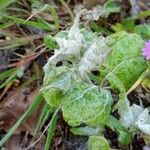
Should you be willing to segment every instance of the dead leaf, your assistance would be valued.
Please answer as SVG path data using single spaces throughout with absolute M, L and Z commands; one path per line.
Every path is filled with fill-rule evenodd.
M 88 9 L 90 9 L 98 4 L 103 4 L 103 3 L 107 1 L 105 0 L 83 0 L 84 3 L 82 4 Z
M 38 89 L 30 93 L 30 89 L 21 89 L 17 88 L 10 93 L 7 96 L 0 104 L 0 129 L 5 129 L 3 130 L 7 131 L 12 127 L 22 114 L 26 111 L 33 101 L 35 97 L 38 93 Z M 18 134 L 22 131 L 28 131 L 32 136 L 34 131 L 35 125 L 36 123 L 40 112 L 40 108 L 20 126 L 15 133 Z
M 21 135 L 23 134 L 19 134 L 17 135 L 13 135 L 8 141 L 5 145 L 6 149 L 9 150 L 25 150 L 32 142 L 33 144 L 33 140 L 35 140 L 27 135 L 29 134 Z M 44 146 L 45 138 L 43 137 L 39 142 L 37 145 L 35 145 L 33 149 L 40 150 L 44 150 Z

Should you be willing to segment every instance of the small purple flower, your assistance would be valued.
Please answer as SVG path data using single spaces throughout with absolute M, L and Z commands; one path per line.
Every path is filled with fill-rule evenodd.
M 142 49 L 142 53 L 146 58 L 148 61 L 150 58 L 150 40 L 145 43 L 145 48 Z

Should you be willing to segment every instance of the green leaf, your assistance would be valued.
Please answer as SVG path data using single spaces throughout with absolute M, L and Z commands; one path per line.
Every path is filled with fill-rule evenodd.
M 108 56 L 111 50 L 107 45 L 108 40 L 107 42 L 106 38 L 100 36 L 99 38 L 95 38 L 93 41 L 93 42 L 88 48 L 83 55 L 83 56 L 80 61 L 78 67 L 78 71 L 79 71 L 82 78 L 84 78 L 88 75 L 86 74 L 90 74 L 92 70 L 98 70 L 100 65 L 103 64 L 103 63 Z
M 132 19 L 140 19 L 150 16 L 150 10 L 145 11 L 141 12 L 135 16 L 132 17 Z
M 87 124 L 89 126 L 95 126 L 95 127 L 101 124 L 104 125 L 110 112 L 112 101 L 112 97 L 109 91 L 102 89 L 101 88 L 100 92 L 96 86 L 91 86 L 85 83 L 76 83 L 73 89 L 69 91 L 66 95 L 64 95 L 62 103 L 62 108 L 63 116 L 66 121 L 69 125 L 74 127 L 77 126 L 78 126 L 83 123 Z
M 53 69 L 49 72 L 46 68 L 45 75 L 43 86 L 41 89 L 41 93 L 42 92 L 45 99 L 48 104 L 53 107 L 58 107 L 60 104 L 61 103 L 63 94 L 64 94 L 72 88 L 72 72 L 70 71 L 65 67 L 60 67 Z
M 88 142 L 88 150 L 111 150 L 108 142 L 104 137 L 100 136 L 90 136 Z
M 134 20 L 130 19 L 127 19 L 123 20 L 122 24 L 125 29 L 125 31 L 130 32 L 132 32 L 134 28 L 135 24 L 134 25 Z
M 53 49 L 58 48 L 58 45 L 56 41 L 52 36 L 48 35 L 44 37 L 44 42 L 46 45 L 46 47 L 50 48 L 48 49 Z
M 139 25 L 135 26 L 134 31 L 134 32 L 138 34 L 143 38 L 146 40 L 148 40 L 150 37 L 150 25 L 145 24 L 143 25 Z
M 124 31 L 129 32 L 133 32 L 135 26 L 134 21 L 135 20 L 130 19 L 126 19 L 124 20 L 120 23 L 116 23 L 116 24 L 111 26 L 112 29 L 116 32 Z
M 89 136 L 94 135 L 98 135 L 102 132 L 102 128 L 96 127 L 98 128 L 93 128 L 86 126 L 85 127 L 71 128 L 70 131 L 75 135 L 79 135 L 84 136 L 82 135 Z
M 144 109 L 140 115 L 139 114 L 138 119 L 135 124 L 137 128 L 141 130 L 141 131 L 147 135 L 149 135 L 150 137 L 150 113 L 149 115 L 150 110 L 146 108 L 147 109 Z
M 131 135 L 126 128 L 122 125 L 120 121 L 114 117 L 110 115 L 108 118 L 106 125 L 113 130 L 115 130 L 119 136 L 118 135 L 118 140 L 120 144 L 124 145 L 128 145 L 131 141 Z
M 150 135 L 150 118 L 149 109 L 145 108 L 144 110 L 142 107 L 135 104 L 134 103 L 131 107 L 129 104 L 129 101 L 127 99 L 124 101 L 122 101 L 122 107 L 119 108 L 119 112 L 120 116 L 121 116 L 120 121 L 122 124 L 124 126 L 129 129 L 130 132 L 134 134 L 137 132 L 137 129 L 141 130 L 144 133 L 148 135 Z
M 119 12 L 120 11 L 120 7 L 118 7 L 115 0 L 109 0 L 103 5 L 103 9 L 104 13 L 103 11 L 102 16 L 108 17 L 109 14 Z
M 112 51 L 105 63 L 105 66 L 101 67 L 101 77 L 103 83 L 106 80 L 108 80 L 112 87 L 117 89 L 123 92 L 128 90 L 138 79 L 145 70 L 146 70 L 147 66 L 143 56 L 141 54 L 141 50 L 144 46 L 144 42 L 139 35 L 135 34 L 129 34 L 125 32 L 119 32 L 108 37 L 108 38 L 110 41 L 110 46 L 112 50 Z
M 10 39 L 12 40 L 5 41 L 0 43 L 0 50 L 9 50 L 20 46 L 25 45 L 34 40 L 37 39 L 41 38 L 41 36 L 39 35 L 30 35 L 28 36 L 16 38 Z
M 119 134 L 118 139 L 119 143 L 123 145 L 129 145 L 127 144 L 131 143 L 132 138 L 131 140 L 131 134 L 127 133 L 129 132 L 121 131 Z
M 41 91 L 43 92 L 43 95 L 46 101 L 50 106 L 54 107 L 58 107 L 60 104 L 62 100 L 62 94 L 61 90 L 57 89 L 53 89 L 45 90 L 42 89 Z
M 109 35 L 113 33 L 107 29 L 106 29 L 103 27 L 97 24 L 95 24 L 97 23 L 93 21 L 92 23 L 91 21 L 91 29 L 95 32 L 100 33 L 104 33 L 105 35 Z

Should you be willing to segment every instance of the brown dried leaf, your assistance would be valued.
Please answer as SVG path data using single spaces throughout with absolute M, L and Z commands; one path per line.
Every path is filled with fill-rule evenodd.
M 31 92 L 27 89 L 22 89 L 16 88 L 18 89 L 14 89 L 11 93 L 10 92 L 7 96 L 0 104 L 0 130 L 3 129 L 6 131 L 8 131 L 15 123 L 19 118 L 27 109 L 31 104 L 35 97 L 38 93 L 38 89 L 30 93 Z M 18 134 L 22 131 L 27 131 L 32 135 L 34 131 L 35 125 L 37 121 L 40 112 L 40 108 L 30 117 L 19 127 L 15 133 Z
M 30 137 L 26 134 L 26 135 L 19 134 L 17 135 L 13 135 L 8 141 L 5 145 L 6 149 L 9 150 L 23 150 L 23 149 L 25 150 L 30 144 L 34 142 L 33 139 L 34 141 L 34 139 Z M 44 150 L 44 145 L 45 139 L 44 137 L 39 141 L 40 142 L 36 144 L 33 148 L 33 149 L 40 150 Z
M 82 4 L 88 9 L 90 9 L 98 4 L 103 4 L 103 3 L 107 1 L 105 0 L 83 0 L 84 3 Z

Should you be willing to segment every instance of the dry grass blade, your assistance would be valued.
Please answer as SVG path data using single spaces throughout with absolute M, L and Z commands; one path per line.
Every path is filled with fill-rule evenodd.
M 8 49 L 16 47 L 27 44 L 28 43 L 36 39 L 38 39 L 42 37 L 41 35 L 29 35 L 29 36 L 13 39 L 8 41 L 0 42 L 0 50 Z

